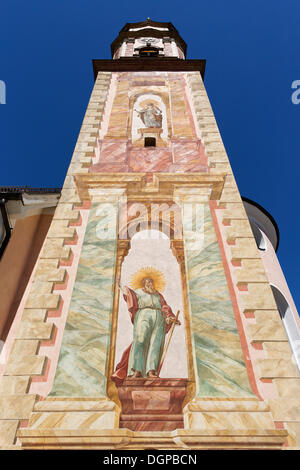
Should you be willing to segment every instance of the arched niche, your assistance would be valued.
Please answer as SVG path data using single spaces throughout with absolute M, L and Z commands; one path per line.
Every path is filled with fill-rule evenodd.
M 169 136 L 168 128 L 167 109 L 165 101 L 161 95 L 156 93 L 141 93 L 143 94 L 136 95 L 132 101 L 130 127 L 130 133 L 133 146 L 138 146 L 145 147 L 145 139 L 150 138 L 155 139 L 155 143 L 154 147 L 166 146 L 168 141 L 168 134 Z M 143 121 L 143 114 L 147 109 L 150 113 L 152 108 L 152 111 L 154 117 L 153 124 L 148 124 Z
M 163 233 L 157 230 L 142 230 L 131 238 L 130 248 L 127 255 L 123 261 L 120 270 L 120 276 L 121 284 L 130 286 L 130 282 L 131 276 L 143 267 L 151 266 L 162 272 L 166 281 L 166 287 L 162 293 L 166 301 L 172 309 L 174 314 L 180 309 L 180 317 L 181 325 L 175 328 L 160 375 L 161 378 L 188 378 L 187 349 L 185 335 L 185 325 L 181 273 L 179 263 L 174 255 L 170 245 L 170 239 Z M 114 368 L 121 358 L 124 351 L 132 342 L 133 327 L 128 312 L 126 303 L 121 294 L 119 299 Z

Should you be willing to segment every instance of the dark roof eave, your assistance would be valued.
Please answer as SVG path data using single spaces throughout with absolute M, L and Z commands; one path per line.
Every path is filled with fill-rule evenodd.
M 20 199 L 24 193 L 31 194 L 60 194 L 61 192 L 61 188 L 33 188 L 26 186 L 0 186 L 0 199 L 6 199 L 4 200 L 15 199 Z
M 166 58 L 164 57 L 160 58 L 136 57 L 131 57 L 129 58 L 122 58 L 114 60 L 106 59 L 93 59 L 93 64 L 94 78 L 96 79 L 98 72 L 128 72 L 167 71 L 181 71 L 185 72 L 192 71 L 198 71 L 204 80 L 206 61 L 205 59 L 194 59 L 186 60 L 170 57 Z

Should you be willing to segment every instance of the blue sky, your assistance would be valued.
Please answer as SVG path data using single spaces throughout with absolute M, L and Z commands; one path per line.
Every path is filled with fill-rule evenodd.
M 205 0 L 132 2 L 117 0 L 112 2 L 96 0 L 28 0 L 11 0 L 2 4 L 0 12 L 0 79 L 6 83 L 7 105 L 0 105 L 0 154 L 1 158 L 0 185 L 27 185 L 35 187 L 60 187 L 65 177 L 93 84 L 92 58 L 110 58 L 110 44 L 126 22 L 142 21 L 148 17 L 158 21 L 172 21 L 188 45 L 187 58 L 205 58 L 207 62 L 205 83 L 241 194 L 256 201 L 268 210 L 278 223 L 280 231 L 280 243 L 278 255 L 294 299 L 299 308 L 300 302 L 299 281 L 300 275 L 299 212 L 300 106 L 292 103 L 292 82 L 300 79 L 300 59 L 299 55 L 300 33 L 300 0 Z

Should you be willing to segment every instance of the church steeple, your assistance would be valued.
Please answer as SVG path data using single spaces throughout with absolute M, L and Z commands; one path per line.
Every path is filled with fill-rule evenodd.
M 10 242 L 12 257 L 6 261 L 9 276 L 2 268 L 3 278 L 15 279 L 16 246 L 24 263 L 19 273 L 32 273 L 25 288 L 22 275 L 2 296 L 9 319 L 16 302 L 16 287 L 24 289 L 18 311 L 5 343 L 6 369 L 0 364 L 3 380 L 0 384 L 0 446 L 33 449 L 150 449 L 198 450 L 209 449 L 271 449 L 290 448 L 300 442 L 299 402 L 300 390 L 299 373 L 294 360 L 300 340 L 299 318 L 274 251 L 278 240 L 276 226 L 266 211 L 252 201 L 241 198 L 203 81 L 205 59 L 185 59 L 186 45 L 172 24 L 148 20 L 138 23 L 127 23 L 112 44 L 112 59 L 93 60 L 95 82 L 57 207 L 46 238 L 33 248 L 38 258 L 35 266 L 28 254 L 30 245 L 24 250 L 23 237 L 36 232 L 37 225 L 21 224 L 17 240 L 15 231 Z M 37 210 L 34 206 L 28 213 L 32 219 Z M 40 196 L 36 197 L 36 206 L 40 206 Z
M 156 58 L 171 57 L 185 59 L 186 51 L 186 44 L 172 23 L 165 23 L 152 21 L 149 17 L 146 21 L 135 23 L 127 23 L 120 32 L 118 36 L 113 42 L 111 46 L 112 55 L 113 59 L 118 59 L 132 57 L 158 57 Z

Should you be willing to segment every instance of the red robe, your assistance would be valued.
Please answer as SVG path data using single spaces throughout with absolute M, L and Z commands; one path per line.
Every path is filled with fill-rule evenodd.
M 117 364 L 115 372 L 111 376 L 112 380 L 118 385 L 122 385 L 123 380 L 125 379 L 127 375 L 129 356 L 132 344 L 125 350 L 119 363 Z M 137 298 L 134 291 L 128 287 L 128 294 L 123 296 L 126 302 L 127 302 L 127 306 L 131 320 L 132 324 L 134 324 L 135 315 L 139 307 Z M 171 308 L 166 302 L 163 296 L 159 293 L 162 310 L 163 315 L 167 318 L 171 316 L 171 317 L 175 318 Z M 170 330 L 172 323 L 166 325 L 166 334 Z

